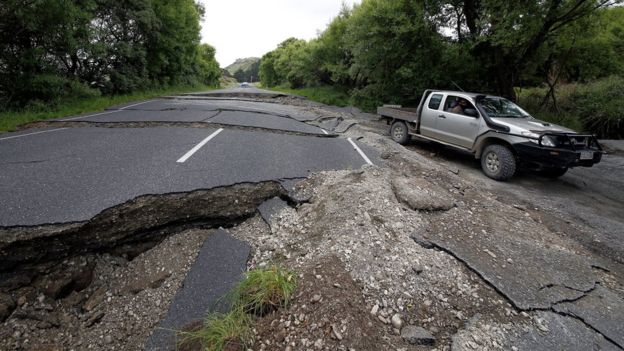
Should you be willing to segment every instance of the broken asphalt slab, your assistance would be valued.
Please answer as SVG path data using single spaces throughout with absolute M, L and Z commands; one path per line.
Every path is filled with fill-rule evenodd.
M 593 291 L 577 301 L 560 303 L 554 306 L 554 311 L 579 318 L 621 347 L 624 347 L 624 298 L 616 293 L 599 285 Z
M 310 134 L 325 135 L 322 130 L 317 127 L 289 118 L 276 116 L 270 114 L 253 112 L 231 111 L 223 111 L 218 114 L 206 120 L 207 122 L 220 124 L 263 128 L 270 129 L 287 131 Z
M 104 210 L 143 195 L 153 195 L 213 188 L 247 182 L 251 183 L 289 178 L 305 178 L 312 172 L 337 169 L 359 168 L 366 163 L 345 139 L 323 138 L 231 130 L 224 130 L 183 164 L 175 161 L 216 130 L 172 127 L 152 128 L 71 128 L 23 138 L 3 140 L 0 155 L 3 165 L 0 170 L 0 227 L 27 226 L 46 224 L 76 222 L 88 220 Z M 372 160 L 377 160 L 371 149 L 363 148 Z
M 246 264 L 250 254 L 250 246 L 236 239 L 224 230 L 217 230 L 214 234 L 210 235 L 203 245 L 182 286 L 175 296 L 166 316 L 154 330 L 146 343 L 145 350 L 154 351 L 176 350 L 176 333 L 192 322 L 204 319 L 209 312 L 225 312 L 229 310 L 228 301 L 223 297 L 241 280 L 246 269 Z
M 278 197 L 273 198 L 268 200 L 262 203 L 258 208 L 259 213 L 265 222 L 271 227 L 273 222 L 280 212 L 284 209 L 289 207 L 287 203 Z
M 597 280 L 588 259 L 553 243 L 548 242 L 548 229 L 532 221 L 527 221 L 519 210 L 507 209 L 497 213 L 481 212 L 479 208 L 468 209 L 464 207 L 451 209 L 432 222 L 429 230 L 420 236 L 454 256 L 464 263 L 510 300 L 513 305 L 522 310 L 549 309 L 556 303 L 578 299 L 594 288 Z
M 488 210 L 491 199 L 472 200 L 476 205 L 458 207 L 434 216 L 428 230 L 412 234 L 416 242 L 423 246 L 441 249 L 463 262 L 520 310 L 531 311 L 536 310 L 557 312 L 576 320 L 573 324 L 580 323 L 601 334 L 599 338 L 605 339 L 620 347 L 624 344 L 624 301 L 620 295 L 599 285 L 599 281 L 593 270 L 591 259 L 567 248 L 565 243 L 541 224 L 527 218 L 523 211 L 508 207 L 499 207 L 497 213 L 492 213 Z M 547 344 L 542 348 L 534 348 L 528 343 L 525 349 L 547 350 L 551 342 L 555 343 L 566 335 L 566 330 L 577 328 L 568 321 L 562 322 L 558 320 L 553 322 L 560 330 L 561 335 L 541 340 Z M 536 339 L 529 336 L 527 340 Z
M 579 351 L 594 350 L 611 351 L 622 350 L 601 335 L 593 331 L 580 321 L 573 318 L 562 316 L 555 313 L 545 312 L 537 313 L 538 325 L 530 325 L 518 330 L 512 330 L 514 334 L 510 335 L 503 345 L 503 349 L 510 350 L 515 347 L 520 351 L 547 351 L 556 350 Z

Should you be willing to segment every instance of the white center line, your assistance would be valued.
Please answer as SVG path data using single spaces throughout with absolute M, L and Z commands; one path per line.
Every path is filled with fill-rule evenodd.
M 208 142 L 225 129 L 221 128 L 220 128 L 202 141 L 190 150 L 183 156 L 179 159 L 178 158 L 177 163 L 183 163 Z
M 351 138 L 346 139 L 348 140 L 356 151 L 357 151 L 367 164 L 372 165 L 374 165 L 364 152 L 359 148 Z
M 33 135 L 52 132 L 68 129 L 66 128 L 59 128 L 57 129 L 48 130 L 36 132 L 25 134 L 24 134 L 13 136 L 8 137 L 0 138 L 0 142 L 1 140 L 5 140 L 23 137 Z
M 131 105 L 125 106 L 116 110 L 112 110 L 94 114 L 92 114 L 85 116 L 81 116 L 70 118 L 59 120 L 62 121 L 68 121 L 86 118 L 102 115 L 115 113 L 128 109 L 128 108 L 151 102 L 156 100 L 149 100 L 144 102 L 136 103 Z

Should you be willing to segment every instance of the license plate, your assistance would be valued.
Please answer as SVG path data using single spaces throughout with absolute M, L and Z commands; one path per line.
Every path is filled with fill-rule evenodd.
M 594 152 L 592 151 L 581 151 L 580 156 L 580 160 L 592 160 L 594 157 Z

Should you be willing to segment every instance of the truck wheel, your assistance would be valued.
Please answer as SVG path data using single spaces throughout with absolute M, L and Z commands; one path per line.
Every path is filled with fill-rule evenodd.
M 555 179 L 560 177 L 564 175 L 568 170 L 568 168 L 545 168 L 547 169 L 543 169 L 538 173 L 543 176 L 551 179 Z
M 516 158 L 509 148 L 505 146 L 497 144 L 493 144 L 486 147 L 481 156 L 481 164 L 483 172 L 489 177 L 496 180 L 503 181 L 510 179 L 516 173 Z
M 399 121 L 395 121 L 392 125 L 390 132 L 392 139 L 396 142 L 402 145 L 404 145 L 410 140 L 410 136 L 408 133 L 408 129 L 407 125 L 403 122 Z

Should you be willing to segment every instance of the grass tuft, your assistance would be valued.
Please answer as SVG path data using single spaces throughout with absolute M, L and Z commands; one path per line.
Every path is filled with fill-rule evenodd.
M 179 350 L 194 349 L 193 345 L 200 344 L 203 350 L 217 351 L 245 349 L 253 343 L 253 336 L 251 316 L 240 309 L 236 309 L 226 314 L 214 313 L 209 315 L 204 321 L 203 327 L 199 331 L 185 332 L 180 332 L 181 340 L 178 346 Z
M 243 350 L 253 344 L 253 317 L 264 315 L 288 304 L 297 285 L 295 273 L 276 267 L 265 269 L 257 269 L 247 272 L 245 277 L 233 290 L 229 296 L 232 300 L 232 311 L 226 314 L 212 313 L 206 318 L 201 329 L 197 331 L 177 332 L 181 339 L 177 347 L 181 350 L 196 350 L 195 345 L 201 345 L 201 349 L 213 351 Z
M 272 267 L 267 269 L 256 269 L 248 272 L 245 279 L 234 288 L 234 296 L 237 306 L 241 308 L 246 312 L 261 316 L 287 305 L 296 287 L 296 278 L 294 274 L 288 271 L 276 267 Z

